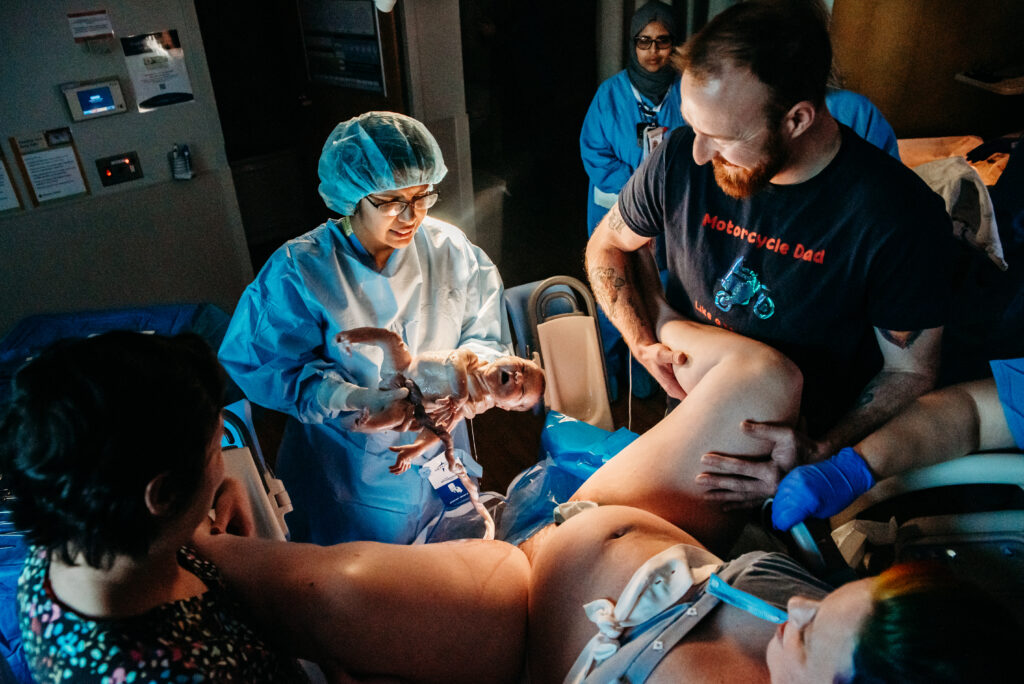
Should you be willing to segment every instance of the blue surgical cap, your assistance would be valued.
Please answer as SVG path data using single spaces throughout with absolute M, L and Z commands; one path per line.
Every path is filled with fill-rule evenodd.
M 439 146 L 434 138 L 423 124 L 408 116 L 392 112 L 368 112 L 338 124 L 325 143 L 319 161 L 318 172 L 321 180 L 319 191 L 328 207 L 344 216 L 351 216 L 360 200 L 370 194 L 389 191 L 413 186 L 439 183 L 447 173 Z

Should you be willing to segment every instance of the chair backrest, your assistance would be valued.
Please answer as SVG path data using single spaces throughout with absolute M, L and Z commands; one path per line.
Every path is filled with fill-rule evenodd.
M 531 296 L 545 280 L 527 283 L 504 290 L 504 300 L 511 330 L 513 334 L 514 351 L 519 357 L 532 358 L 533 353 L 539 350 L 536 335 L 535 324 L 531 323 L 530 304 Z M 552 315 L 576 312 L 580 310 L 573 299 L 559 297 L 550 301 Z M 552 293 L 562 293 L 572 298 L 572 291 L 568 285 L 555 284 L 547 288 Z
M 530 284 L 513 294 L 520 299 L 514 303 L 516 314 L 511 313 L 514 306 L 509 306 L 510 314 L 523 333 L 516 336 L 525 343 L 517 351 L 538 353 L 546 374 L 545 404 L 549 408 L 607 430 L 613 429 L 605 368 L 596 306 L 588 288 L 579 280 L 566 276 L 558 276 Z M 524 308 L 522 298 L 528 288 L 529 294 Z

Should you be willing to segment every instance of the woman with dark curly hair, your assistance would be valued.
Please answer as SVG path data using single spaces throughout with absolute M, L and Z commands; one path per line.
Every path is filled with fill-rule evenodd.
M 284 653 L 319 659 L 332 681 L 351 681 L 346 670 L 363 668 L 400 675 L 405 681 L 433 681 L 439 669 L 448 682 L 512 682 L 522 663 L 526 623 L 526 559 L 514 546 L 500 542 L 473 541 L 412 547 L 355 543 L 326 548 L 290 543 L 268 544 L 303 570 L 322 569 L 331 579 L 325 599 L 308 608 L 309 623 L 296 626 L 257 621 L 265 612 L 244 608 L 226 590 L 218 562 L 192 545 L 205 538 L 265 542 L 216 532 L 251 532 L 252 522 L 241 487 L 223 476 L 220 409 L 223 373 L 211 350 L 196 336 L 165 337 L 114 331 L 94 338 L 60 342 L 28 363 L 15 376 L 12 401 L 0 419 L 0 471 L 17 498 L 12 501 L 14 521 L 32 546 L 18 589 L 21 634 L 30 671 L 37 682 L 287 682 L 308 680 L 296 660 Z M 292 610 L 313 587 L 283 575 L 265 588 Z M 452 633 L 460 634 L 459 645 L 474 657 L 447 659 Z M 324 655 L 332 648 L 350 655 L 341 663 Z M 309 630 L 320 636 L 305 641 Z M 428 630 L 439 623 L 447 630 Z
M 14 521 L 32 546 L 17 591 L 25 654 L 35 681 L 193 681 L 193 674 L 214 681 L 306 681 L 298 662 L 277 654 L 247 623 L 246 613 L 225 592 L 215 567 L 186 546 L 198 525 L 207 518 L 217 498 L 217 525 L 240 520 L 244 531 L 252 523 L 231 510 L 239 495 L 232 480 L 224 480 L 220 448 L 222 426 L 220 415 L 223 374 L 211 350 L 201 338 L 192 335 L 170 338 L 116 331 L 92 338 L 61 342 L 40 354 L 16 374 L 12 400 L 0 422 L 0 468 L 16 497 L 11 503 Z

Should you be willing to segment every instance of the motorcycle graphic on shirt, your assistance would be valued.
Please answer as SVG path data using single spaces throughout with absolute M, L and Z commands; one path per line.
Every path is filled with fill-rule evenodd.
M 768 319 L 775 313 L 775 304 L 770 295 L 770 289 L 762 282 L 754 271 L 743 266 L 745 256 L 740 256 L 734 262 L 726 274 L 720 281 L 720 288 L 716 293 L 714 299 L 715 305 L 724 312 L 729 312 L 734 305 L 751 305 L 754 313 L 759 319 Z

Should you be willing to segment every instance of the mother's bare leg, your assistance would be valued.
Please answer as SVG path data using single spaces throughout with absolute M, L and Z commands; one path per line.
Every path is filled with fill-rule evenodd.
M 794 363 L 771 347 L 722 329 L 685 320 L 673 320 L 663 324 L 658 334 L 664 344 L 687 353 L 688 362 L 676 368 L 676 376 L 688 395 L 670 414 L 604 465 L 574 494 L 573 498 L 638 507 L 658 515 L 687 530 L 712 549 L 721 552 L 731 544 L 742 525 L 742 516 L 723 512 L 717 504 L 706 504 L 701 498 L 702 491 L 695 483 L 703 453 L 715 452 L 738 456 L 761 457 L 769 451 L 769 446 L 742 433 L 742 420 L 793 424 L 798 417 L 802 378 Z

